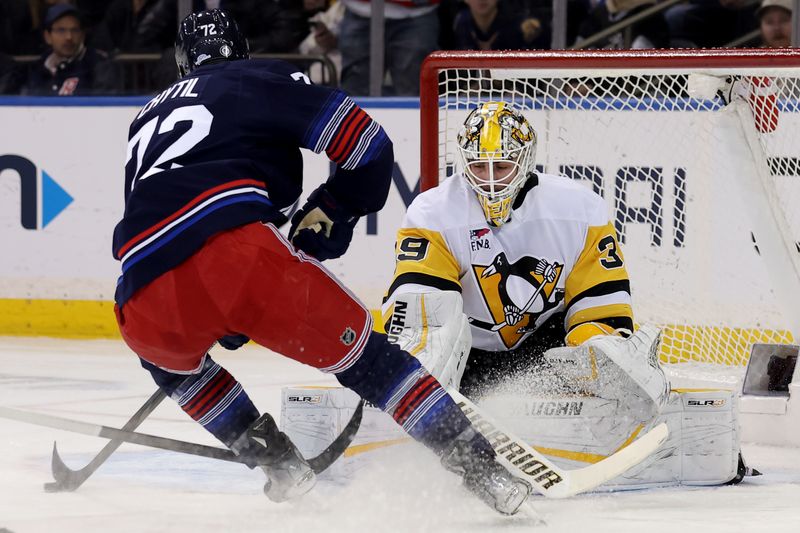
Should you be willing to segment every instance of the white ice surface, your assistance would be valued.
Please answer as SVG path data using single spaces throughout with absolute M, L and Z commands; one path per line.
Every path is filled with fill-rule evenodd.
M 442 532 L 529 531 L 587 533 L 608 532 L 669 533 L 800 532 L 800 449 L 744 445 L 747 460 L 765 473 L 738 486 L 695 489 L 666 489 L 610 494 L 591 494 L 560 501 L 533 498 L 533 505 L 548 523 L 534 527 L 529 517 L 500 517 L 461 489 L 456 477 L 442 470 L 434 456 L 420 447 L 401 447 L 389 462 L 373 465 L 345 483 L 322 479 L 313 491 L 297 501 L 280 505 L 271 503 L 260 493 L 264 475 L 241 466 L 125 444 L 75 493 L 44 493 L 42 484 L 50 480 L 51 443 L 56 439 L 63 459 L 74 468 L 84 466 L 104 444 L 106 440 L 0 419 L 0 528 L 16 533 L 59 532 L 319 532 Z M 121 342 L 0 338 L 0 405 L 120 427 L 156 388 L 139 364 Z M 236 352 L 216 351 L 213 356 L 241 381 L 260 409 L 279 414 L 279 392 L 282 385 L 334 383 L 329 376 L 249 345 Z M 141 427 L 140 431 L 213 445 L 217 443 L 167 399 Z

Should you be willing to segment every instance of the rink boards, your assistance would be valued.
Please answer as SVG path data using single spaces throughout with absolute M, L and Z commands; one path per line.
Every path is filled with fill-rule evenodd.
M 123 178 L 128 124 L 147 98 L 79 99 L 0 99 L 0 253 L 0 334 L 78 337 L 117 337 L 111 303 L 119 267 L 111 255 L 111 234 L 123 211 Z M 745 331 L 763 341 L 787 339 L 766 271 L 745 232 L 737 243 L 723 246 L 717 236 L 729 231 L 731 219 L 740 219 L 742 201 L 723 178 L 709 182 L 696 179 L 688 154 L 666 154 L 656 146 L 635 160 L 624 161 L 626 172 L 622 172 L 621 154 L 608 153 L 603 160 L 572 161 L 566 166 L 560 159 L 557 131 L 565 131 L 565 124 L 554 124 L 540 133 L 539 159 L 547 172 L 568 174 L 605 194 L 613 217 L 639 209 L 651 214 L 660 223 L 626 223 L 626 254 L 633 283 L 635 310 L 640 318 L 667 311 L 674 314 L 674 323 L 686 325 L 673 336 L 678 342 L 689 337 L 694 347 L 704 335 L 720 337 L 707 321 L 707 316 Z M 419 106 L 414 99 L 364 99 L 358 101 L 386 129 L 395 146 L 396 163 L 391 191 L 385 209 L 359 221 L 351 248 L 344 257 L 325 264 L 372 309 L 376 309 L 392 277 L 394 233 L 419 183 Z M 304 150 L 306 190 L 310 191 L 330 174 L 327 158 Z M 631 136 L 637 126 L 649 127 L 653 113 L 627 109 L 625 131 L 608 131 L 608 135 Z M 626 203 L 620 206 L 613 189 L 628 178 Z M 672 305 L 675 294 L 694 294 L 692 305 Z M 675 112 L 669 118 L 677 127 L 690 116 Z M 724 267 L 735 285 L 721 279 L 718 264 Z M 689 274 L 676 267 L 684 260 L 693 265 Z M 662 195 L 647 193 L 656 182 L 665 191 Z M 546 122 L 535 110 L 530 118 L 535 125 Z M 741 308 L 749 309 L 745 320 L 736 321 Z M 736 345 L 728 351 L 741 354 L 747 349 Z M 583 121 L 586 117 L 579 113 L 569 120 Z M 591 179 L 586 179 L 586 168 L 592 167 Z M 738 331 L 723 337 L 741 337 Z M 633 246 L 644 254 L 630 253 Z M 685 213 L 677 205 L 687 205 Z

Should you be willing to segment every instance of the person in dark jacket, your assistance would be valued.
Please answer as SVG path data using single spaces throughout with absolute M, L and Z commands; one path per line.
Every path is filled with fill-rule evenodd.
M 594 7 L 589 13 L 580 26 L 577 44 L 615 24 L 642 12 L 656 4 L 656 0 L 606 0 Z M 625 48 L 642 49 L 665 48 L 669 47 L 670 39 L 669 28 L 663 14 L 660 13 L 631 25 L 631 40 L 627 43 L 623 30 L 610 36 L 605 40 L 594 46 L 598 48 L 617 49 Z
M 174 30 L 177 24 L 177 5 L 175 0 L 114 0 L 108 7 L 103 20 L 98 28 L 93 42 L 96 47 L 107 52 L 138 53 L 159 53 L 173 46 Z
M 87 48 L 84 43 L 85 35 L 79 12 L 75 7 L 67 4 L 58 4 L 49 9 L 44 20 L 44 38 L 51 50 L 45 53 L 30 69 L 22 89 L 22 94 L 50 96 L 63 96 L 113 93 L 116 89 L 116 77 L 112 66 L 105 54 L 92 48 Z
M 311 15 L 305 11 L 303 0 L 229 0 L 222 2 L 222 6 L 235 18 L 242 22 L 242 30 L 248 39 L 253 53 L 296 53 L 300 44 L 309 33 L 308 17 Z
M 465 0 L 466 7 L 457 14 L 454 21 L 455 48 L 470 50 L 517 50 L 537 48 L 547 48 L 549 44 L 549 33 L 543 32 L 542 22 L 537 18 L 528 16 L 515 5 L 497 0 Z

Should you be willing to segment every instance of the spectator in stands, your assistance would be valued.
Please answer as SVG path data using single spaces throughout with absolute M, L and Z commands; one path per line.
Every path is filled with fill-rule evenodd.
M 51 50 L 43 55 L 29 70 L 22 90 L 23 94 L 60 96 L 96 94 L 110 94 L 117 90 L 116 78 L 113 67 L 105 54 L 92 48 L 87 48 L 84 44 L 84 32 L 79 12 L 76 8 L 68 4 L 58 4 L 49 8 L 43 20 L 44 38 Z
M 73 0 L 73 4 L 79 9 L 83 23 L 88 35 L 93 36 L 94 31 L 101 23 L 110 4 L 108 0 Z M 87 42 L 93 45 L 93 42 L 87 38 Z
M 597 4 L 590 12 L 579 28 L 577 42 L 584 40 L 614 24 L 618 23 L 653 6 L 657 0 L 606 0 Z M 631 25 L 631 38 L 630 43 L 625 42 L 625 31 L 615 34 L 604 41 L 593 47 L 618 49 L 623 48 L 644 49 L 669 47 L 669 29 L 662 14 L 657 14 Z
M 438 48 L 439 22 L 437 12 L 438 0 L 386 0 L 385 6 L 384 47 L 385 56 L 384 68 L 390 73 L 392 94 L 400 96 L 419 95 L 419 75 L 422 62 L 427 55 Z M 369 2 L 358 0 L 342 0 L 346 9 L 340 32 L 339 44 L 342 55 L 342 87 L 353 95 L 365 95 L 369 93 L 370 73 L 370 28 L 371 6 Z
M 176 77 L 173 45 L 175 28 L 177 24 L 177 0 L 113 0 L 109 5 L 102 23 L 98 26 L 94 41 L 94 46 L 111 54 L 159 54 L 159 59 L 136 62 L 126 61 L 119 64 L 124 74 L 124 93 L 150 93 L 172 83 Z
M 97 30 L 93 46 L 109 52 L 137 53 L 161 53 L 173 45 L 175 28 L 177 24 L 177 0 L 113 0 L 107 10 L 104 18 Z
M 542 22 L 537 18 L 525 16 L 506 1 L 494 0 L 464 0 L 466 7 L 457 14 L 454 23 L 455 48 L 474 50 L 517 50 L 535 48 L 548 48 L 549 37 L 543 35 Z
M 299 53 L 307 55 L 323 55 L 332 61 L 336 69 L 337 73 L 341 72 L 341 53 L 338 47 L 338 39 L 340 28 L 344 15 L 344 7 L 341 1 L 333 2 L 325 11 L 317 11 L 309 17 L 310 32 L 299 46 Z M 313 12 L 319 4 L 327 7 L 327 2 L 316 0 L 303 0 L 307 12 Z M 314 82 L 322 82 L 322 76 L 312 69 L 309 74 Z
M 792 39 L 792 24 L 793 0 L 763 0 L 757 12 L 760 26 L 761 46 L 774 48 L 779 47 L 790 47 Z
M 304 1 L 290 0 L 223 0 L 221 7 L 227 11 L 239 22 L 241 29 L 249 41 L 251 52 L 256 53 L 296 53 L 300 44 L 309 32 L 308 20 L 309 16 L 304 8 Z
M 440 0 L 437 10 L 439 21 L 439 33 L 438 44 L 440 49 L 447 50 L 455 49 L 454 22 L 457 15 L 464 7 L 463 0 Z
M 46 48 L 42 38 L 42 20 L 46 11 L 50 6 L 60 3 L 70 3 L 69 0 L 0 0 L 0 52 L 12 55 L 37 55 L 42 53 Z
M 690 2 L 679 4 L 669 8 L 665 12 L 665 17 L 669 30 L 672 47 L 715 47 L 724 46 L 730 42 L 756 28 L 754 13 L 758 5 L 758 0 L 691 0 Z

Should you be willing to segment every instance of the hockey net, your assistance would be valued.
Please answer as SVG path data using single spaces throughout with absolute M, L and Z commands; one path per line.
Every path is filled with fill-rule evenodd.
M 693 51 L 471 52 L 438 52 L 427 59 L 422 72 L 422 188 L 430 188 L 457 171 L 456 135 L 468 111 L 488 100 L 507 101 L 522 109 L 538 135 L 537 169 L 583 181 L 606 199 L 628 263 L 636 322 L 658 324 L 664 328 L 661 357 L 667 363 L 701 362 L 735 366 L 745 365 L 753 342 L 794 343 L 800 330 L 800 50 L 697 50 Z

